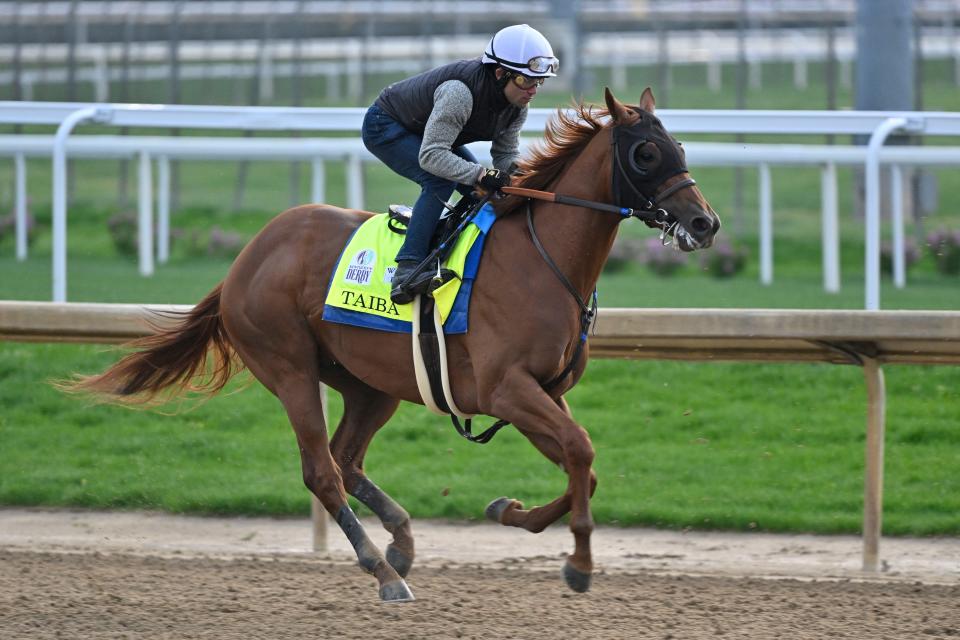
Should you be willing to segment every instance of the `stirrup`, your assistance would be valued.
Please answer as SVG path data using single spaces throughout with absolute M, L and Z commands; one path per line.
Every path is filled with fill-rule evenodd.
M 426 270 L 416 275 L 412 278 L 398 283 L 392 287 L 390 295 L 392 302 L 399 304 L 409 304 L 416 295 L 429 295 L 451 280 L 461 277 L 454 271 L 447 268 L 441 268 L 438 273 L 434 270 Z

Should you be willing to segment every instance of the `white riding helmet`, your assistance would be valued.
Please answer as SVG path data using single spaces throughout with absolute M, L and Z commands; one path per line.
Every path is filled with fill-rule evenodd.
M 559 61 L 554 55 L 551 45 L 540 32 L 526 24 L 508 26 L 500 30 L 489 41 L 482 58 L 482 63 L 495 63 L 507 69 L 532 77 L 554 77 L 559 67 Z

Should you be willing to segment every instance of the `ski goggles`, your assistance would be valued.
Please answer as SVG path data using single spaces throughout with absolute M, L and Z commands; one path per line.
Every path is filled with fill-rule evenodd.
M 540 56 L 538 57 L 531 58 L 525 66 L 535 73 L 557 73 L 559 69 L 559 60 L 555 57 Z
M 534 87 L 541 87 L 545 81 L 545 78 L 539 77 L 536 78 L 517 73 L 510 74 L 513 82 L 516 86 L 523 90 L 528 90 Z
M 543 74 L 548 73 L 557 74 L 559 67 L 559 61 L 556 57 L 548 56 L 538 56 L 530 59 L 524 64 L 515 62 L 498 57 L 491 47 L 491 51 L 485 52 L 485 56 L 508 68 L 524 68 L 529 69 L 531 73 Z

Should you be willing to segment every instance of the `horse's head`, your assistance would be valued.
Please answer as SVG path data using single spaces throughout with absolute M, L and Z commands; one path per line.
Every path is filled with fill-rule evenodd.
M 667 132 L 662 123 L 654 114 L 655 102 L 651 88 L 645 88 L 638 106 L 626 106 L 616 99 L 609 89 L 605 90 L 606 103 L 611 119 L 611 133 L 614 152 L 613 165 L 613 198 L 620 205 L 655 214 L 656 220 L 644 220 L 649 227 L 661 229 L 665 237 L 669 235 L 674 237 L 677 247 L 684 251 L 692 251 L 710 246 L 720 226 L 719 218 L 697 187 L 686 166 L 685 153 L 680 143 Z

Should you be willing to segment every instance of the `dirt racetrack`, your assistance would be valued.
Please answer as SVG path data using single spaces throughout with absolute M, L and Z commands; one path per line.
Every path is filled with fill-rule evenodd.
M 960 638 L 960 546 L 956 540 L 885 540 L 882 552 L 890 557 L 887 571 L 877 575 L 860 573 L 857 538 L 670 533 L 641 530 L 600 530 L 595 534 L 598 569 L 591 592 L 575 595 L 564 587 L 558 571 L 570 535 L 561 528 L 546 530 L 542 538 L 496 526 L 414 523 L 421 554 L 408 580 L 418 599 L 414 603 L 385 605 L 377 601 L 375 581 L 359 571 L 332 530 L 329 552 L 314 555 L 303 548 L 310 535 L 306 521 L 220 520 L 141 514 L 0 510 L 0 638 L 555 638 Z

